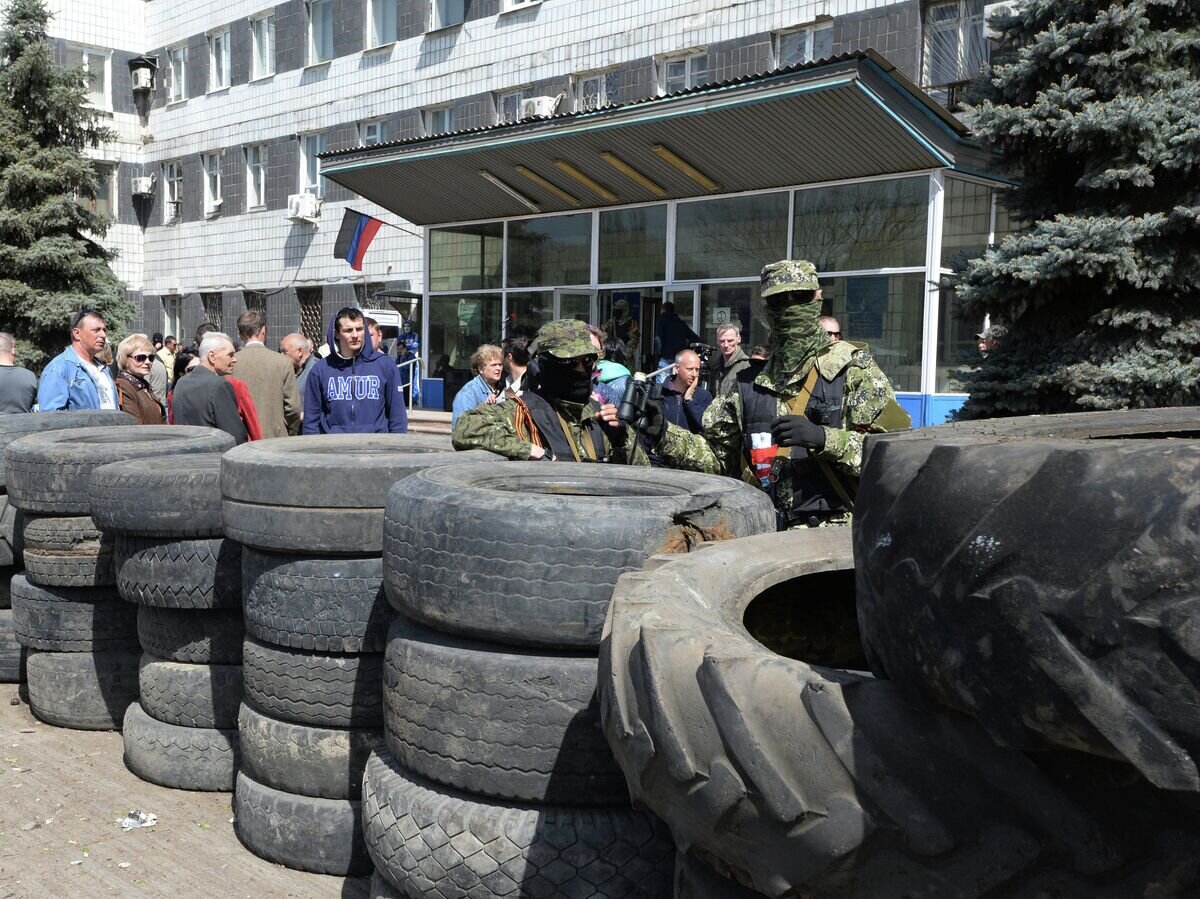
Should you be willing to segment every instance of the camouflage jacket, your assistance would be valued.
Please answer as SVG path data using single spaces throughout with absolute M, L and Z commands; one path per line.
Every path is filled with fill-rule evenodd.
M 518 436 L 516 421 L 520 406 L 515 400 L 510 398 L 494 404 L 481 404 L 461 415 L 453 429 L 452 442 L 456 450 L 484 449 L 513 460 L 528 461 L 533 444 L 530 440 Z M 565 402 L 553 403 L 554 407 L 569 427 L 571 441 L 580 450 L 582 462 L 591 461 L 585 447 L 591 443 L 583 425 L 597 413 L 601 405 L 593 401 L 584 404 Z M 602 430 L 605 458 L 598 460 L 622 464 L 649 465 L 649 459 L 632 429 L 623 425 L 627 439 L 622 446 L 614 445 L 609 434 Z M 555 461 L 575 461 L 570 456 Z
M 843 473 L 857 477 L 861 468 L 864 434 L 885 430 L 876 421 L 894 399 L 892 387 L 866 346 L 840 340 L 818 355 L 816 362 L 820 375 L 830 382 L 845 369 L 845 384 L 842 402 L 844 428 L 825 427 L 826 437 L 825 447 L 814 456 L 836 466 Z M 703 434 L 696 435 L 669 423 L 656 452 L 672 467 L 739 477 L 743 469 L 744 438 L 741 394 L 736 389 L 718 397 L 705 413 Z M 779 416 L 790 414 L 787 401 L 800 392 L 811 367 L 806 365 L 782 384 L 776 384 L 763 368 L 752 382 L 776 396 Z M 785 510 L 791 506 L 790 470 L 785 468 L 776 487 L 777 503 Z

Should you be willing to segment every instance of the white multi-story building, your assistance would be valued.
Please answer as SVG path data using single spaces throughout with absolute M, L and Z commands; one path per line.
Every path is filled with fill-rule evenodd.
M 956 322 L 936 283 L 957 251 L 981 249 L 1005 226 L 984 155 L 947 110 L 985 57 L 984 6 L 980 0 L 654 0 L 185 0 L 49 0 L 56 58 L 86 68 L 94 104 L 111 114 L 119 139 L 96 154 L 106 180 L 100 201 L 116 220 L 106 240 L 120 252 L 115 268 L 141 309 L 135 328 L 188 338 L 204 320 L 229 329 L 250 305 L 266 308 L 272 339 L 300 328 L 320 343 L 328 316 L 388 289 L 421 294 L 412 314 L 423 338 L 426 377 L 458 367 L 473 344 L 565 314 L 605 321 L 615 299 L 628 299 L 641 322 L 646 356 L 661 301 L 668 300 L 711 343 L 715 324 L 729 317 L 742 323 L 746 343 L 765 339 L 754 310 L 755 278 L 761 264 L 786 255 L 813 258 L 828 281 L 824 296 L 848 338 L 869 341 L 918 422 L 940 420 L 955 404 L 953 371 L 974 353 L 974 323 Z M 385 221 L 358 273 L 332 251 L 347 208 Z M 437 378 L 426 381 L 425 401 L 441 405 L 443 392 Z

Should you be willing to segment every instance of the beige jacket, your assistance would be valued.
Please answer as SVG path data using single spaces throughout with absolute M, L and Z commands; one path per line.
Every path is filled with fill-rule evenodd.
M 259 344 L 249 344 L 237 353 L 237 362 L 232 375 L 246 383 L 251 393 L 264 438 L 282 437 L 298 434 L 301 422 L 302 402 L 297 388 L 294 371 L 290 359 Z

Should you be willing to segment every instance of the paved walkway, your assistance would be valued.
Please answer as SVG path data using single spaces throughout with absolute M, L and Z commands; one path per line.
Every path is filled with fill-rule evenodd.
M 212 899 L 216 897 L 294 897 L 367 899 L 368 880 L 301 873 L 261 860 L 242 847 L 233 832 L 232 794 L 170 790 L 142 781 L 123 766 L 121 733 L 77 731 L 52 727 L 35 720 L 26 704 L 10 704 L 18 695 L 17 685 L 0 684 L 0 897 L 153 897 L 157 899 Z M 156 827 L 123 832 L 116 822 L 134 808 L 157 814 Z

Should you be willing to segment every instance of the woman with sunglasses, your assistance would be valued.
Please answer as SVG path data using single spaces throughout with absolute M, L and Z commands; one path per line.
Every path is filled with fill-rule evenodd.
M 153 346 L 145 334 L 133 334 L 122 341 L 118 346 L 116 360 L 119 371 L 115 379 L 117 390 L 119 408 L 136 419 L 139 424 L 164 424 L 163 409 L 154 396 L 147 379 L 155 358 Z

